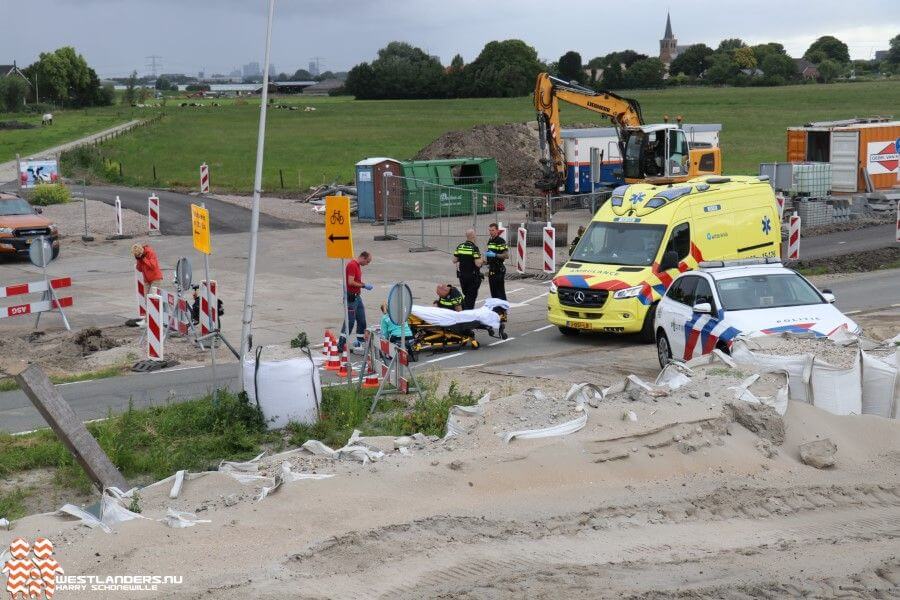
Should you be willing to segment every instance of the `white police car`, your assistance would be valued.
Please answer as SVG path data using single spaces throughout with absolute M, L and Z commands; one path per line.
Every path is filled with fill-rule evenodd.
M 683 273 L 674 280 L 659 303 L 656 311 L 654 328 L 659 360 L 662 367 L 673 359 L 690 360 L 719 348 L 727 351 L 737 335 L 756 336 L 783 333 L 811 333 L 817 336 L 827 336 L 843 326 L 853 333 L 860 333 L 859 326 L 833 306 L 834 296 L 827 290 L 820 292 L 802 276 L 772 259 L 752 259 L 736 261 L 701 262 L 699 269 Z

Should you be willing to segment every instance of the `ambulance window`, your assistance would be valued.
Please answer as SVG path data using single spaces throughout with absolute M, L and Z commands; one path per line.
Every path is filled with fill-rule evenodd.
M 682 223 L 673 229 L 665 251 L 675 250 L 679 261 L 684 259 L 690 254 L 690 230 L 689 223 Z
M 669 288 L 667 295 L 671 300 L 687 305 L 693 305 L 692 300 L 694 296 L 694 291 L 698 278 L 694 276 L 688 276 L 677 279 Z
M 694 295 L 693 305 L 701 303 L 708 303 L 712 306 L 714 306 L 713 293 L 712 295 L 711 287 L 706 279 L 701 277 L 697 277 L 697 284 Z

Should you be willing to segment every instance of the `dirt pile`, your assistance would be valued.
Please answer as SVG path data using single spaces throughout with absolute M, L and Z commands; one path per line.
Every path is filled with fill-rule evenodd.
M 62 375 L 84 371 L 91 361 L 85 362 L 85 358 L 93 356 L 129 343 L 137 335 L 134 330 L 122 327 L 103 328 L 88 327 L 83 329 L 70 332 L 64 331 L 36 331 L 25 334 L 0 337 L 0 355 L 4 360 L 0 362 L 0 371 L 7 362 L 19 360 L 40 365 L 49 375 Z
M 893 246 L 850 254 L 803 260 L 792 263 L 791 267 L 799 270 L 814 270 L 823 274 L 838 273 L 852 273 L 892 268 L 900 262 L 900 246 Z M 889 239 L 884 243 L 889 244 Z
M 499 173 L 498 189 L 499 193 L 532 196 L 538 195 L 534 185 L 540 174 L 540 154 L 537 128 L 535 123 L 512 123 L 501 125 L 478 125 L 466 130 L 449 132 L 441 136 L 418 152 L 413 158 L 417 160 L 468 157 L 484 157 L 497 159 Z

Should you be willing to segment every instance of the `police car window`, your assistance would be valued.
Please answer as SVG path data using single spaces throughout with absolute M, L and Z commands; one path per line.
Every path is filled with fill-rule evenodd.
M 824 303 L 823 299 L 811 284 L 794 272 L 768 275 L 758 275 L 732 278 L 716 281 L 716 285 L 722 305 L 725 310 L 747 310 L 820 304 Z
M 704 278 L 700 277 L 692 278 L 693 279 L 697 279 L 697 283 L 694 295 L 693 305 L 701 303 L 709 303 L 712 307 L 714 304 L 712 291 L 708 281 Z
M 690 252 L 690 228 L 689 223 L 684 223 L 675 227 L 672 231 L 665 251 L 675 250 L 679 260 L 682 260 L 688 256 Z
M 667 293 L 667 296 L 672 300 L 687 305 L 693 305 L 694 292 L 697 282 L 697 277 L 688 276 L 680 278 L 674 282 Z

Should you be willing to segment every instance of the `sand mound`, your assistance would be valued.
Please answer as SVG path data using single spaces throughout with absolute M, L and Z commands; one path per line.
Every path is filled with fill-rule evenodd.
M 499 193 L 532 196 L 539 195 L 534 185 L 540 174 L 540 153 L 536 124 L 512 123 L 501 125 L 479 125 L 466 130 L 449 132 L 441 136 L 418 152 L 414 158 L 418 160 L 466 157 L 485 157 L 497 159 L 499 173 L 498 189 Z

